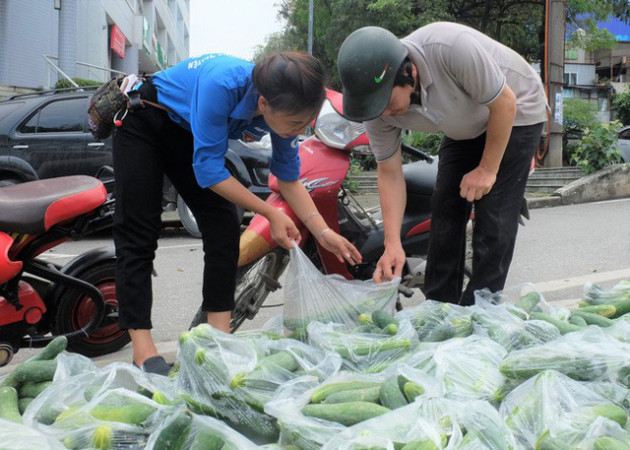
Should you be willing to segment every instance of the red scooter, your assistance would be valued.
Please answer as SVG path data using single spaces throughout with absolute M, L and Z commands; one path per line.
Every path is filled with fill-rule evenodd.
M 299 244 L 313 263 L 325 274 L 338 273 L 349 279 L 370 279 L 384 250 L 384 233 L 381 209 L 365 210 L 342 184 L 349 172 L 351 152 L 368 152 L 369 141 L 363 124 L 349 121 L 340 114 L 342 98 L 340 93 L 330 90 L 314 126 L 315 134 L 300 144 L 301 171 L 300 178 L 327 224 L 355 245 L 363 257 L 363 263 L 352 266 L 342 263 L 332 254 L 319 245 L 279 193 L 277 179 L 271 175 L 268 182 L 272 192 L 266 201 L 292 218 L 302 235 Z M 234 309 L 230 331 L 235 331 L 244 321 L 255 317 L 269 293 L 281 287 L 278 281 L 288 262 L 288 252 L 278 246 L 272 238 L 269 223 L 262 215 L 255 215 L 241 236 Z M 413 156 L 419 161 L 403 165 L 408 200 L 402 223 L 401 238 L 407 257 L 400 292 L 409 297 L 414 293 L 410 289 L 423 287 L 431 217 L 430 202 L 437 174 L 437 159 L 417 149 L 403 144 L 402 151 Z M 190 326 L 194 326 L 206 321 L 205 313 L 198 311 Z M 467 252 L 467 262 L 471 261 L 472 253 Z
M 113 200 L 108 200 L 107 188 L 98 178 L 86 176 L 69 176 L 29 182 L 0 188 L 0 366 L 7 365 L 20 347 L 43 347 L 57 335 L 65 335 L 69 340 L 68 348 L 90 357 L 117 351 L 130 341 L 127 331 L 119 328 L 114 276 L 115 256 L 113 248 L 95 249 L 79 255 L 64 266 L 54 265 L 39 258 L 42 253 L 66 241 L 77 239 L 112 226 Z

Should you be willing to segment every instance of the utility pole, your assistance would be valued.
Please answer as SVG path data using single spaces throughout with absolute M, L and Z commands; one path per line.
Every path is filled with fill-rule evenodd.
M 563 117 L 562 106 L 562 97 L 564 77 L 565 10 L 565 4 L 563 0 L 546 0 L 545 14 L 546 28 L 546 52 L 545 86 L 548 96 L 549 105 L 551 110 L 549 118 L 549 145 L 545 163 L 545 167 L 562 167 L 562 142 L 563 132 L 562 121 Z
M 312 55 L 313 51 L 313 23 L 314 7 L 313 2 L 314 4 L 314 0 L 309 0 L 309 12 L 308 35 L 308 54 Z

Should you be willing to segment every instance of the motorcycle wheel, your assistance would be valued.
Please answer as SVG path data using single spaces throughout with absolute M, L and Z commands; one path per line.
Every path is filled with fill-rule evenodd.
M 185 202 L 182 197 L 178 195 L 177 198 L 177 207 L 178 215 L 182 224 L 184 228 L 192 237 L 199 238 L 202 236 L 195 218 L 192 212 Z M 239 223 L 243 223 L 242 222 L 244 214 L 244 209 L 236 205 Z
M 253 319 L 266 299 L 270 292 L 274 291 L 280 287 L 278 280 L 288 263 L 288 253 L 283 249 L 277 248 L 252 262 L 238 269 L 237 273 L 235 295 L 235 304 L 230 325 L 230 332 L 234 333 L 246 319 Z M 190 329 L 207 321 L 207 314 L 199 308 L 190 325 Z
M 99 326 L 87 337 L 69 342 L 68 349 L 89 357 L 93 357 L 111 353 L 120 349 L 130 342 L 130 337 L 128 331 L 120 329 L 118 322 L 118 305 L 114 279 L 115 261 L 108 260 L 87 270 L 79 276 L 82 280 L 95 286 L 103 295 L 105 302 L 105 317 Z M 66 334 L 80 329 L 88 323 L 94 311 L 94 306 L 91 299 L 83 293 L 71 288 L 62 291 L 57 300 L 57 308 L 53 330 L 53 334 Z

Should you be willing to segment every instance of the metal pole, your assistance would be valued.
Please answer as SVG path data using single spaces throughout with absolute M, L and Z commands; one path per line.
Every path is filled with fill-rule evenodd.
M 308 35 L 308 53 L 312 55 L 313 51 L 313 20 L 314 0 L 309 0 L 309 12 Z

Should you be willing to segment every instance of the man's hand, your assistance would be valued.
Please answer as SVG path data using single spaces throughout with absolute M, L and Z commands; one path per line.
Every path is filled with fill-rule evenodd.
M 352 265 L 354 265 L 362 261 L 362 256 L 353 244 L 352 244 L 344 237 L 330 229 L 326 229 L 322 235 L 318 237 L 318 242 L 327 250 L 334 254 L 341 263 L 345 260 Z
M 496 174 L 480 166 L 464 175 L 460 184 L 460 196 L 470 202 L 481 199 L 484 195 L 488 194 L 496 181 Z
M 271 231 L 271 235 L 275 242 L 284 248 L 289 249 L 293 247 L 293 240 L 299 240 L 300 236 L 299 231 L 292 220 L 285 213 L 278 209 L 274 209 L 270 214 L 266 216 L 266 217 L 270 223 Z
M 393 246 L 386 246 L 385 250 L 378 262 L 372 279 L 377 283 L 391 280 L 395 277 L 402 277 L 402 270 L 406 260 L 406 256 L 401 244 L 398 244 Z

